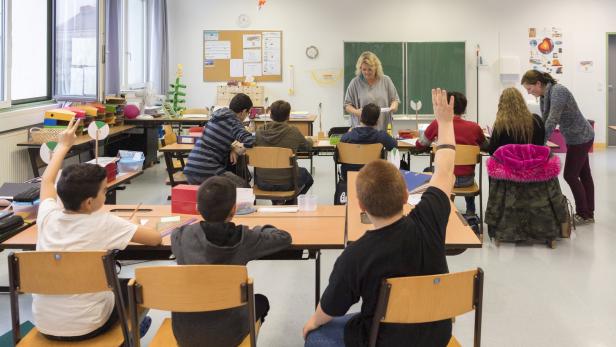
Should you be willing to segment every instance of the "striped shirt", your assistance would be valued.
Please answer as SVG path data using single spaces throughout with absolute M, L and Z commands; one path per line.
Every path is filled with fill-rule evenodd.
M 244 144 L 245 147 L 252 147 L 255 141 L 254 137 L 250 132 L 246 131 L 242 123 L 237 117 L 236 113 L 228 108 L 222 108 L 214 113 L 211 119 L 207 124 L 202 136 L 197 142 L 190 153 L 184 170 L 184 174 L 191 177 L 193 181 L 203 182 L 207 178 L 221 174 L 225 172 L 229 158 L 232 143 L 236 140 Z

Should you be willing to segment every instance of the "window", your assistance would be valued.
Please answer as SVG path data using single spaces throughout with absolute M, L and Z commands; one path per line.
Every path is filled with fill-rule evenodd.
M 122 33 L 122 55 L 121 59 L 122 69 L 122 89 L 128 89 L 141 88 L 145 86 L 146 78 L 146 5 L 146 0 L 123 0 Z
M 54 11 L 54 28 L 55 32 L 54 53 L 54 98 L 60 100 L 91 100 L 97 98 L 98 76 L 98 21 L 99 15 L 98 11 L 97 0 L 56 0 Z
M 10 93 L 12 104 L 43 100 L 51 99 L 49 56 L 49 44 L 50 36 L 48 30 L 49 14 L 48 1 L 34 0 L 13 0 L 11 6 L 11 74 Z

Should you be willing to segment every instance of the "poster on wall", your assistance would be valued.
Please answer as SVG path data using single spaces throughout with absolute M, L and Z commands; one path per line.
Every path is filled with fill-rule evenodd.
M 561 29 L 556 27 L 542 29 L 534 28 L 528 28 L 529 56 L 529 63 L 532 69 L 559 75 L 563 74 L 564 67 L 562 63 L 563 51 L 563 37 Z

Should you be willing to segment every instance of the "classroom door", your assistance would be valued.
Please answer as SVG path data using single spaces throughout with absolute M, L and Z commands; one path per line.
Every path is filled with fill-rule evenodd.
M 607 123 L 611 126 L 616 126 L 616 34 L 608 34 L 608 83 L 607 87 L 608 101 L 608 118 Z M 616 146 L 616 131 L 608 129 L 608 146 Z

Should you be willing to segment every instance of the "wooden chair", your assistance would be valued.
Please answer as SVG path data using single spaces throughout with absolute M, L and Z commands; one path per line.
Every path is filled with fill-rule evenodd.
M 246 266 L 222 265 L 181 265 L 179 266 L 165 266 L 143 267 L 135 269 L 135 278 L 129 282 L 129 306 L 131 315 L 140 307 L 177 312 L 203 312 L 227 309 L 243 306 L 247 306 L 249 319 L 249 334 L 239 346 L 256 346 L 257 329 L 255 313 L 253 283 L 252 279 L 248 277 Z M 173 333 L 170 318 L 166 318 L 150 343 L 150 347 L 161 347 L 178 346 Z M 134 347 L 140 347 L 139 330 L 132 329 Z M 134 320 L 132 326 L 138 326 Z
M 482 165 L 482 157 L 479 146 L 471 145 L 465 145 L 457 144 L 456 149 L 454 165 L 475 165 L 479 164 L 478 170 L 479 174 L 479 180 L 474 182 L 472 186 L 458 188 L 454 187 L 452 191 L 452 201 L 456 196 L 467 197 L 472 197 L 479 196 L 480 231 L 483 236 L 483 209 L 482 178 L 483 174 Z M 430 165 L 431 167 L 434 156 L 434 151 L 431 156 L 431 161 Z
M 336 150 L 334 158 L 335 162 L 335 183 L 337 183 L 338 175 L 338 164 L 347 164 L 364 165 L 375 160 L 381 159 L 383 156 L 383 145 L 379 143 L 371 144 L 361 144 L 343 143 L 341 142 L 336 145 Z
M 178 184 L 187 184 L 187 180 L 182 171 L 185 166 L 184 158 L 187 156 L 180 154 L 174 155 L 173 153 L 169 153 L 165 152 L 164 154 L 165 158 L 165 162 L 167 167 L 168 177 L 166 181 L 166 185 L 171 185 L 172 187 Z M 173 144 L 177 143 L 177 136 L 175 133 L 171 124 L 163 124 L 164 135 L 160 143 L 164 146 Z
M 291 149 L 279 147 L 254 147 L 246 151 L 246 155 L 247 165 L 252 166 L 256 169 L 289 169 L 292 173 L 292 180 L 293 190 L 283 191 L 269 191 L 261 189 L 255 185 L 253 189 L 256 199 L 283 200 L 292 200 L 296 198 L 302 187 L 298 187 L 297 166 L 296 157 Z
M 58 251 L 51 252 L 35 251 L 12 253 L 8 256 L 9 273 L 9 280 L 13 341 L 16 346 L 106 346 L 130 346 L 126 314 L 124 309 L 117 309 L 125 307 L 123 301 L 115 268 L 115 253 L 111 251 L 84 251 L 80 252 Z M 35 327 L 23 337 L 20 336 L 20 327 L 18 293 L 28 293 L 48 295 L 67 295 L 93 293 L 113 290 L 115 294 L 115 303 L 118 316 L 118 322 L 107 332 L 88 340 L 73 342 L 56 341 L 48 339 L 41 334 Z
M 474 341 L 474 347 L 480 347 L 483 291 L 483 271 L 480 267 L 469 271 L 436 275 L 392 278 L 384 280 L 381 286 L 373 322 L 371 328 L 369 346 L 375 347 L 377 342 L 379 328 L 381 323 L 399 323 L 403 324 L 424 323 L 454 318 L 459 315 L 475 310 Z M 453 335 L 447 347 L 461 346 Z

